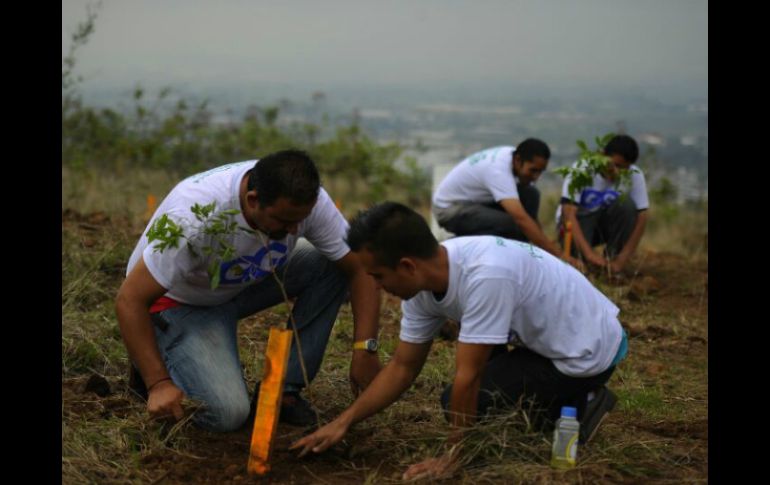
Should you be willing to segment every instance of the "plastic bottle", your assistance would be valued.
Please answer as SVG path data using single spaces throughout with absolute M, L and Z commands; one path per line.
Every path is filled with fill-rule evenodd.
M 551 467 L 564 469 L 574 467 L 576 463 L 576 458 L 578 445 L 579 427 L 580 425 L 576 418 L 577 412 L 575 407 L 564 406 L 561 410 L 561 416 L 556 422 L 554 433 L 551 462 Z

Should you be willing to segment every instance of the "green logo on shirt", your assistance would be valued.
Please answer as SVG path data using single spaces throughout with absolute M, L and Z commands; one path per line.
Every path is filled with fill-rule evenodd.
M 521 247 L 525 249 L 527 249 L 531 256 L 538 259 L 542 259 L 543 257 L 542 255 L 537 253 L 534 247 L 531 243 L 526 243 L 518 241 L 512 241 Z
M 484 152 L 482 152 L 472 156 L 468 161 L 469 165 L 474 165 L 484 158 Z

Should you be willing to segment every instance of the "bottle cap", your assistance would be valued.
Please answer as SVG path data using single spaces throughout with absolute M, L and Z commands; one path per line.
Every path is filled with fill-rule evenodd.
M 576 417 L 577 413 L 577 411 L 575 407 L 567 406 L 563 406 L 561 409 L 561 416 L 564 417 Z

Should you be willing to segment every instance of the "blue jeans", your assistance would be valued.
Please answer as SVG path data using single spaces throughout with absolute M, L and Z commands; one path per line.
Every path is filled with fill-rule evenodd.
M 239 320 L 284 301 L 279 286 L 271 275 L 262 281 L 247 288 L 230 301 L 217 306 L 206 307 L 183 305 L 154 314 L 156 340 L 162 357 L 173 381 L 190 398 L 200 401 L 204 405 L 193 417 L 194 422 L 205 429 L 222 432 L 236 430 L 244 424 L 249 414 L 250 401 L 240 362 L 237 340 L 237 325 Z M 348 279 L 336 266 L 305 241 L 301 240 L 291 254 L 289 260 L 278 272 L 289 297 L 296 299 L 293 309 L 309 380 L 313 379 L 319 370 L 331 330 L 348 289 Z M 284 391 L 299 391 L 304 385 L 296 344 L 293 340 Z

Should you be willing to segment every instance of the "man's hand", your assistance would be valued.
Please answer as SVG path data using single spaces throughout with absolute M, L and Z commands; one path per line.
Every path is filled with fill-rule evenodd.
M 402 477 L 403 480 L 416 480 L 424 478 L 440 479 L 445 478 L 449 478 L 457 469 L 459 465 L 456 454 L 450 452 L 438 458 L 431 458 L 411 466 L 407 470 Z
M 350 368 L 349 378 L 352 392 L 355 397 L 368 386 L 379 372 L 382 367 L 377 354 L 359 350 L 354 350 Z
M 585 272 L 586 269 L 584 264 L 578 259 L 571 256 L 567 256 L 566 261 L 575 268 L 582 273 L 586 273 Z
M 181 403 L 184 397 L 184 393 L 170 380 L 165 380 L 153 386 L 148 395 L 147 409 L 150 416 L 160 419 L 173 417 L 177 421 L 183 417 L 184 413 Z
M 289 450 L 301 449 L 298 457 L 303 457 L 309 452 L 320 453 L 324 451 L 341 440 L 347 432 L 351 423 L 344 414 L 333 421 L 322 427 L 313 433 L 302 438 L 291 444 Z
M 624 267 L 626 262 L 626 260 L 619 258 L 617 258 L 610 262 L 609 266 L 612 273 L 620 273 Z
M 599 268 L 603 268 L 607 266 L 607 261 L 601 256 L 597 254 L 593 251 L 589 252 L 585 252 L 584 256 L 588 264 Z

